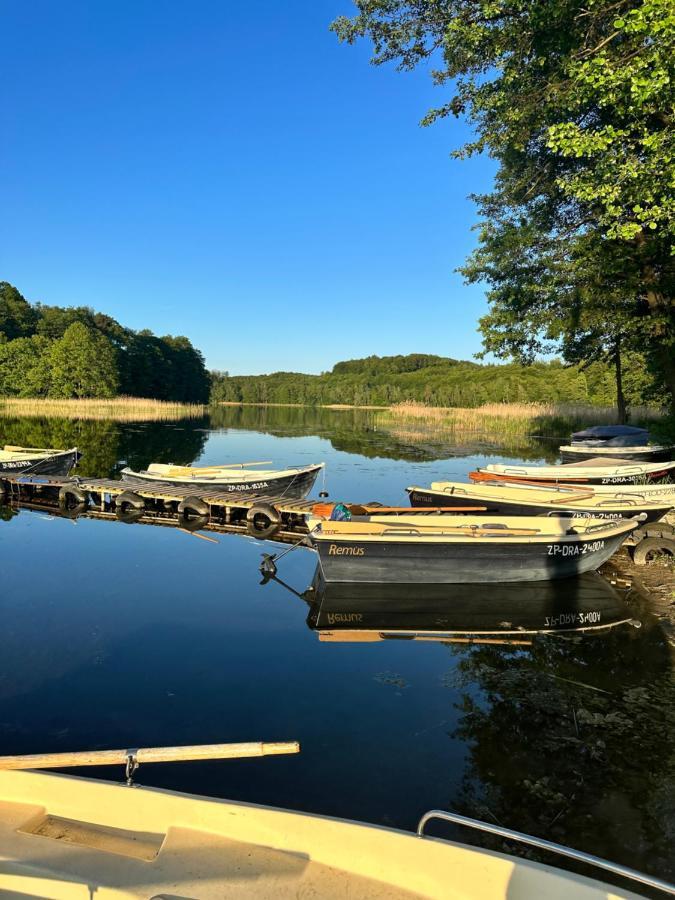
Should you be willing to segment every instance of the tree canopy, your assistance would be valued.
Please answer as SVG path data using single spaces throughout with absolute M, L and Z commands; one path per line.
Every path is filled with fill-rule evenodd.
M 602 361 L 581 365 L 564 365 L 558 360 L 523 365 L 518 363 L 491 365 L 413 353 L 410 356 L 376 357 L 336 363 L 331 372 L 318 375 L 284 372 L 255 376 L 229 376 L 224 373 L 212 373 L 214 402 L 299 404 L 308 405 L 342 404 L 357 405 L 388 405 L 405 401 L 419 401 L 430 405 L 472 407 L 488 402 L 577 402 L 611 406 L 615 401 L 615 386 L 611 367 Z M 644 369 L 644 361 L 637 360 L 632 373 L 626 376 L 624 388 L 628 404 L 639 405 L 648 398 L 658 402 L 657 388 Z M 419 360 L 428 359 L 428 365 L 420 366 Z
M 209 400 L 210 377 L 205 368 L 203 356 L 184 335 L 157 337 L 150 331 L 136 332 L 121 325 L 114 319 L 89 307 L 62 307 L 28 303 L 15 287 L 6 282 L 0 282 L 0 396 L 109 397 L 119 394 L 186 402 L 205 403 Z
M 493 192 L 476 198 L 482 217 L 478 247 L 463 269 L 468 281 L 487 282 L 491 312 L 480 321 L 487 350 L 527 361 L 542 350 L 595 348 L 593 341 L 578 338 L 593 335 L 610 343 L 619 332 L 625 347 L 644 350 L 652 370 L 663 380 L 675 405 L 675 324 L 672 241 L 675 230 L 675 134 L 673 130 L 675 11 L 672 0 L 458 0 L 355 0 L 357 15 L 338 18 L 332 26 L 341 40 L 351 42 L 367 34 L 374 43 L 373 63 L 395 62 L 404 71 L 431 60 L 434 82 L 448 92 L 447 100 L 424 117 L 424 125 L 448 115 L 465 116 L 475 131 L 475 139 L 454 152 L 459 157 L 484 151 L 500 163 Z

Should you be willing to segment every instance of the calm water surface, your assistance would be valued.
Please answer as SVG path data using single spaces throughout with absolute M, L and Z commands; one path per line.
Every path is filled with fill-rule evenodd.
M 101 748 L 258 740 L 300 740 L 303 752 L 296 757 L 141 767 L 141 783 L 370 821 L 410 829 L 428 807 L 447 808 L 552 839 L 672 879 L 675 830 L 672 655 L 660 626 L 636 595 L 595 583 L 589 598 L 576 583 L 559 583 L 553 592 L 523 588 L 449 588 L 446 596 L 327 596 L 304 593 L 314 578 L 316 559 L 310 550 L 294 551 L 279 564 L 281 582 L 260 583 L 260 554 L 276 547 L 237 535 L 216 535 L 216 543 L 174 529 L 79 518 L 73 521 L 38 512 L 3 509 L 0 521 L 0 549 L 3 575 L 0 602 L 0 753 L 29 753 Z M 327 462 L 326 487 L 332 498 L 405 504 L 404 486 L 443 478 L 462 479 L 481 460 L 552 459 L 550 446 L 529 444 L 521 449 L 401 437 L 370 413 L 291 410 L 231 409 L 210 420 L 128 424 L 0 419 L 0 443 L 83 447 L 82 472 L 108 476 L 127 464 L 272 460 L 280 466 Z M 485 630 L 486 624 L 543 627 L 545 615 L 564 615 L 579 607 L 602 611 L 602 622 L 634 620 L 595 634 L 520 635 L 519 643 L 456 643 L 462 632 Z M 398 628 L 407 632 L 452 631 L 454 640 L 394 640 Z M 122 778 L 116 770 L 88 770 L 86 774 Z M 385 640 L 363 640 L 373 632 L 393 635 Z

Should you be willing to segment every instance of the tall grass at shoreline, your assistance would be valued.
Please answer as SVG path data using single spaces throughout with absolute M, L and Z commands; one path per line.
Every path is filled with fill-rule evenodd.
M 151 399 L 130 397 L 119 397 L 108 399 L 92 398 L 72 399 L 26 398 L 0 398 L 0 416 L 33 417 L 125 421 L 176 420 L 186 418 L 197 418 L 206 414 L 208 407 L 197 404 L 189 404 Z
M 409 426 L 419 432 L 419 428 L 441 429 L 490 438 L 536 437 L 564 437 L 577 428 L 598 424 L 615 424 L 617 420 L 616 408 L 570 403 L 553 404 L 547 403 L 491 403 L 474 408 L 434 407 L 421 403 L 408 401 L 390 407 L 386 416 L 394 426 Z M 659 410 L 644 406 L 631 408 L 631 421 L 643 424 L 657 422 L 663 417 Z

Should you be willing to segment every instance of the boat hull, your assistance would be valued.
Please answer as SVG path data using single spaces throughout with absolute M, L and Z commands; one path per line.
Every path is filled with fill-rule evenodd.
M 626 532 L 600 539 L 591 533 L 574 542 L 567 543 L 552 536 L 550 542 L 482 541 L 470 538 L 466 541 L 445 542 L 418 540 L 405 542 L 392 540 L 360 541 L 358 537 L 332 542 L 329 537 L 315 540 L 324 579 L 328 582 L 356 583 L 441 584 L 490 583 L 532 581 L 543 581 L 574 576 L 596 570 L 613 555 L 626 537 Z
M 637 485 L 647 483 L 660 483 L 669 482 L 675 473 L 675 467 L 664 467 L 647 472 L 633 471 L 631 467 L 626 467 L 626 473 L 620 473 L 620 467 L 613 468 L 608 465 L 609 472 L 598 467 L 598 473 L 586 471 L 575 475 L 573 468 L 561 471 L 562 467 L 557 467 L 557 472 L 537 472 L 535 466 L 528 470 L 515 468 L 506 472 L 494 472 L 487 469 L 479 469 L 468 474 L 473 481 L 501 481 L 515 483 L 561 484 L 598 486 L 617 485 Z
M 59 452 L 47 457 L 43 456 L 28 457 L 20 460 L 0 461 L 0 477 L 11 477 L 24 474 L 37 475 L 68 475 L 75 466 L 81 455 L 75 448 L 69 451 Z
M 229 479 L 221 481 L 215 480 L 183 479 L 147 477 L 141 472 L 134 472 L 124 469 L 121 474 L 122 479 L 129 482 L 143 481 L 153 485 L 169 484 L 174 487 L 189 489 L 196 491 L 216 491 L 229 494 L 251 496 L 269 499 L 282 497 L 288 499 L 303 499 L 311 492 L 322 466 L 317 466 L 299 470 L 292 474 L 281 477 L 263 478 L 257 481 L 246 480 L 236 481 Z
M 644 524 L 658 521 L 666 515 L 672 507 L 669 502 L 655 508 L 647 504 L 642 506 L 635 502 L 621 506 L 613 506 L 606 509 L 593 506 L 584 507 L 578 503 L 568 506 L 559 501 L 548 504 L 541 503 L 529 503 L 520 499 L 516 500 L 500 497 L 490 498 L 483 495 L 471 497 L 470 491 L 463 495 L 449 493 L 427 489 L 410 488 L 408 492 L 411 506 L 416 508 L 433 507 L 460 507 L 474 501 L 485 507 L 487 512 L 510 516 L 535 516 L 552 514 L 569 516 L 573 518 L 599 518 L 611 520 L 641 516 Z
M 672 457 L 672 447 L 650 447 L 650 445 L 629 447 L 622 446 L 610 447 L 605 445 L 599 446 L 577 446 L 571 445 L 566 447 L 560 447 L 560 453 L 563 464 L 597 459 L 600 455 L 607 460 L 609 466 L 616 459 L 629 460 L 637 462 L 655 462 L 670 461 Z

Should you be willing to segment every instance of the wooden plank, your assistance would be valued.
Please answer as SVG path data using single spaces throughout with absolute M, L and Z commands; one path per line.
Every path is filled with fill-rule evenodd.
M 134 751 L 121 749 L 114 750 L 71 752 L 48 754 L 20 755 L 0 757 L 0 769 L 34 769 L 125 764 L 130 753 L 133 752 L 137 763 L 152 763 L 176 761 L 258 757 L 260 756 L 299 753 L 300 747 L 298 742 L 251 742 L 239 743 L 141 748 Z

